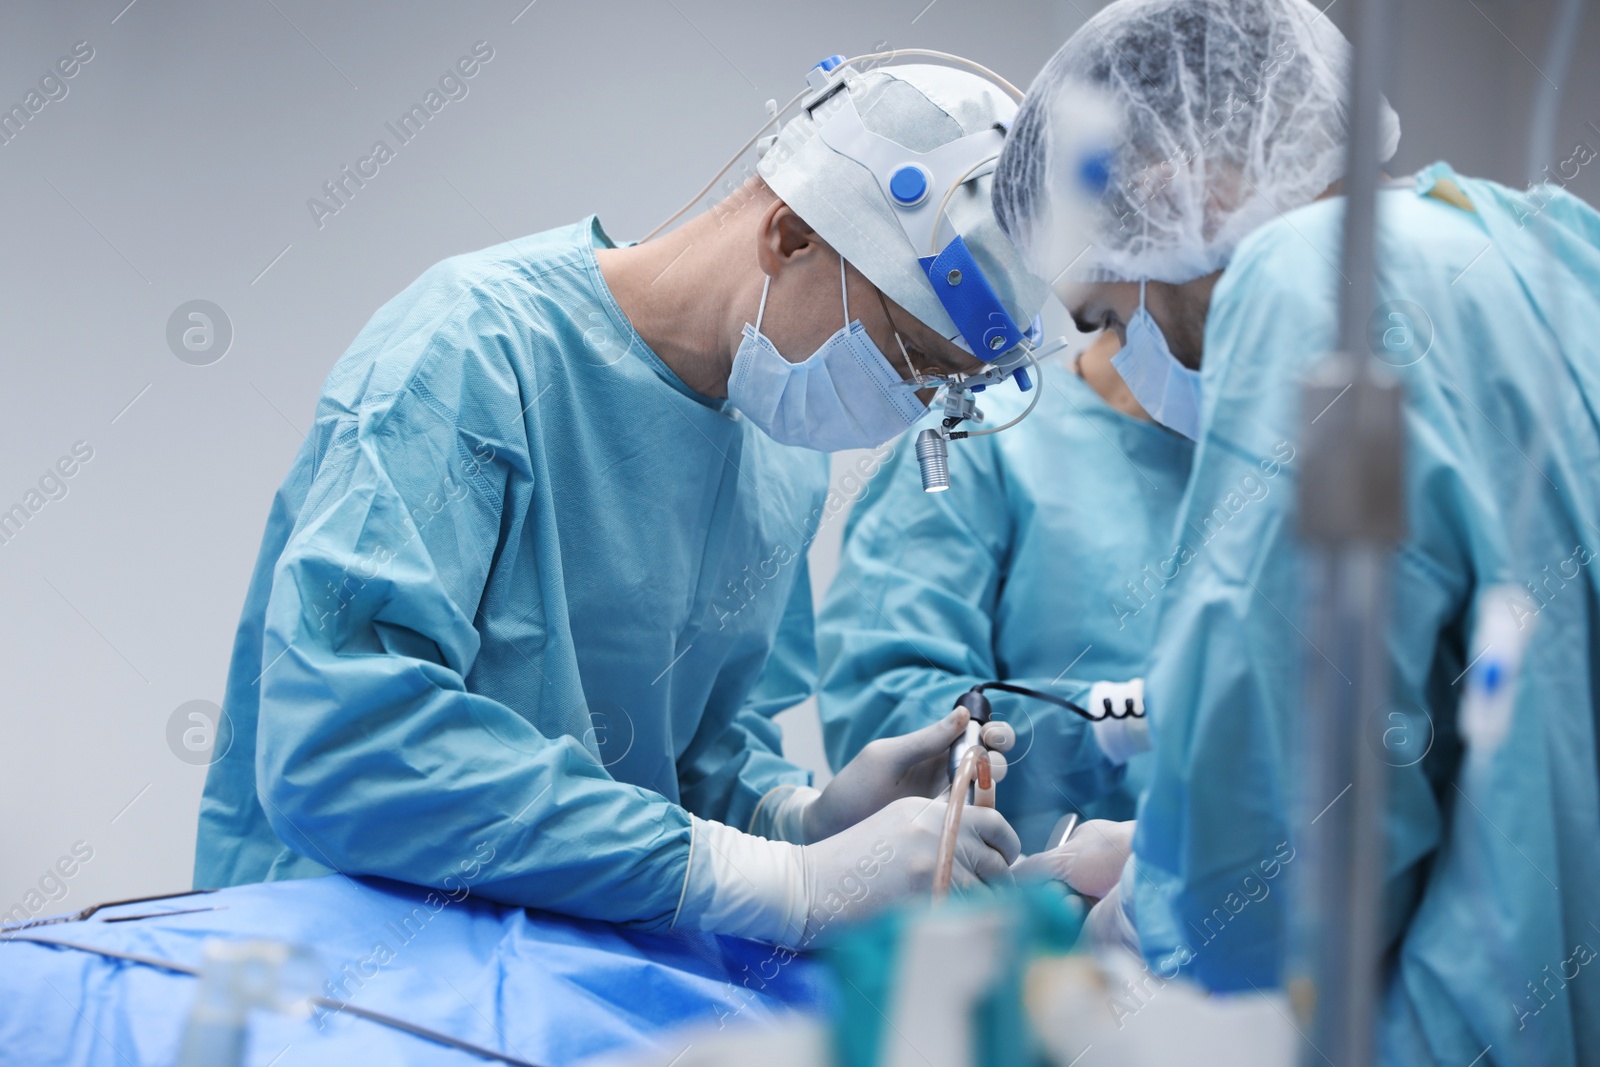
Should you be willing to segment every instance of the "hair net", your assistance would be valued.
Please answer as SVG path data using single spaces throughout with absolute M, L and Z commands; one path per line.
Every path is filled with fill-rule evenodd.
M 1120 0 L 1099 12 L 1064 44 L 1031 85 L 1001 159 L 993 195 L 997 218 L 1034 268 L 1055 281 L 1061 267 L 1076 259 L 1073 275 L 1080 280 L 1148 279 L 1179 283 L 1222 269 L 1243 237 L 1267 221 L 1313 200 L 1343 175 L 1346 162 L 1346 79 L 1350 45 L 1334 25 L 1306 0 Z M 1089 250 L 1051 248 L 1050 200 L 1071 180 L 1053 147 L 1072 129 L 1072 104 L 1082 83 L 1108 94 L 1124 122 Z M 1392 157 L 1399 139 L 1399 119 L 1385 101 L 1380 124 L 1380 160 Z
M 851 74 L 844 90 L 809 114 L 803 113 L 786 124 L 758 162 L 758 172 L 775 193 L 882 292 L 941 335 L 954 339 L 961 337 L 917 261 L 934 250 L 913 248 L 876 179 L 864 166 L 830 148 L 816 133 L 817 122 L 826 120 L 849 92 L 867 129 L 917 152 L 926 152 L 966 135 L 1010 123 L 1018 106 L 1003 90 L 973 73 L 935 65 L 903 64 Z M 990 196 L 991 174 L 961 183 L 949 200 L 946 216 L 965 242 L 1009 314 L 1024 330 L 1049 296 L 1046 283 L 1026 270 L 1018 251 L 996 222 Z

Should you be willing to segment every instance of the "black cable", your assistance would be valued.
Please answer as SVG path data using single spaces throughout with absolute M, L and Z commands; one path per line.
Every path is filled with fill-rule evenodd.
M 196 889 L 165 894 L 161 894 L 96 904 L 74 913 L 32 920 L 10 925 L 0 926 L 0 941 L 8 940 L 17 931 L 49 925 L 87 920 L 103 909 L 209 893 L 216 891 L 211 889 Z M 196 910 L 215 910 L 213 909 L 192 909 Z M 124 918 L 115 921 L 126 921 Z
M 1103 699 L 1103 711 L 1097 715 L 1070 700 L 1047 693 L 1000 681 L 990 681 L 974 686 L 972 691 L 980 693 L 985 690 L 992 689 L 1042 700 L 1070 710 L 1090 722 L 1097 722 L 1109 719 L 1122 719 L 1140 717 L 1135 711 L 1132 699 L 1128 698 L 1120 711 L 1114 708 L 1109 697 Z

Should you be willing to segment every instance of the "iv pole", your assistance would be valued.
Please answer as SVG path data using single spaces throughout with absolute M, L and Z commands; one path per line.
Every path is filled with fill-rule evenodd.
M 1368 342 L 1368 324 L 1376 302 L 1376 215 L 1380 102 L 1392 31 L 1388 0 L 1354 0 L 1349 98 L 1350 125 L 1342 259 L 1338 350 L 1318 360 L 1302 389 L 1303 466 L 1298 504 L 1299 531 L 1307 548 L 1311 641 L 1321 654 L 1306 656 L 1306 714 L 1298 752 L 1308 785 L 1296 839 L 1306 860 L 1297 886 L 1288 988 L 1305 1040 L 1301 1064 L 1366 1067 L 1374 1062 L 1384 875 L 1384 765 L 1369 735 L 1390 696 L 1387 650 L 1391 553 L 1405 534 L 1403 434 L 1400 385 L 1378 367 Z

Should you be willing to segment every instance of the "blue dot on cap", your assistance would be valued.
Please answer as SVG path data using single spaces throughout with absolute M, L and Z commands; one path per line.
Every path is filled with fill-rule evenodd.
M 926 196 L 928 188 L 928 179 L 922 169 L 912 164 L 905 164 L 898 168 L 890 175 L 889 190 L 896 202 L 904 206 L 909 206 L 919 203 Z
M 1097 195 L 1104 192 L 1109 183 L 1112 159 L 1110 151 L 1101 151 L 1086 156 L 1080 164 L 1079 178 L 1088 191 Z

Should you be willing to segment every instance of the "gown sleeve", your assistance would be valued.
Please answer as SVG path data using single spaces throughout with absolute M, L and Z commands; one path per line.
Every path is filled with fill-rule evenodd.
M 495 306 L 469 306 L 440 323 L 404 387 L 367 397 L 346 415 L 317 466 L 309 494 L 273 575 L 265 627 L 257 756 L 258 793 L 271 827 L 291 848 L 337 872 L 383 876 L 450 890 L 466 883 L 488 899 L 598 919 L 664 927 L 674 920 L 689 863 L 689 814 L 652 791 L 619 782 L 572 736 L 545 736 L 512 707 L 468 690 L 467 682 L 481 643 L 473 621 L 500 544 L 508 485 L 529 476 L 531 443 L 517 412 L 525 406 L 504 350 L 518 331 Z M 546 590 L 532 589 L 529 611 L 538 611 Z M 499 435 L 493 448 L 477 433 L 487 425 Z
M 806 556 L 799 552 L 792 586 L 773 646 L 758 683 L 735 718 L 709 748 L 679 770 L 682 803 L 700 817 L 724 823 L 742 831 L 757 832 L 753 821 L 762 799 L 775 789 L 811 785 L 811 774 L 783 758 L 781 730 L 773 716 L 805 701 L 815 693 L 817 676 L 811 584 Z

